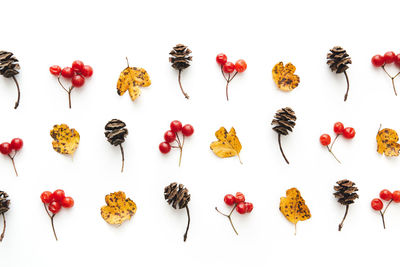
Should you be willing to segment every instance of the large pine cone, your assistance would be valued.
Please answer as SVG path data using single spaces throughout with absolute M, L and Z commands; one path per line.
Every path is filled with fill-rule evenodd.
M 347 53 L 343 48 L 339 46 L 336 46 L 331 49 L 330 48 L 330 53 L 327 54 L 327 63 L 329 66 L 332 72 L 341 73 L 345 71 L 350 67 L 347 65 L 352 63 L 351 59 Z
M 18 63 L 18 59 L 16 59 L 12 52 L 0 51 L 0 74 L 7 78 L 11 78 L 12 77 L 19 73 L 20 66 Z
M 348 205 L 353 204 L 355 199 L 359 198 L 358 194 L 355 192 L 359 189 L 353 185 L 355 185 L 355 183 L 349 180 L 345 179 L 337 182 L 337 186 L 334 186 L 334 190 L 336 191 L 334 194 L 335 197 L 338 198 L 338 202 L 343 205 Z
M 193 57 L 189 56 L 192 52 L 192 51 L 182 44 L 177 44 L 169 54 L 172 56 L 168 59 L 172 64 L 173 68 L 180 71 L 185 69 L 190 66 L 190 62 L 192 58 Z
M 3 191 L 0 191 L 0 214 L 2 214 L 8 211 L 9 210 L 10 200 L 6 198 L 8 198 L 9 197 L 7 193 Z
M 183 186 L 185 185 L 179 184 L 179 185 L 175 182 L 165 187 L 164 192 L 164 196 L 168 203 L 169 204 L 175 209 L 179 208 L 180 209 L 185 208 L 188 204 L 190 200 L 190 194 L 188 193 L 188 189 Z
M 295 113 L 291 108 L 287 107 L 281 109 L 277 111 L 271 124 L 274 125 L 273 130 L 282 135 L 288 135 L 289 131 L 292 132 L 293 129 L 295 125 L 296 118 Z
M 122 121 L 117 119 L 113 119 L 106 124 L 105 129 L 106 130 L 105 135 L 107 139 L 112 145 L 117 146 L 121 144 L 125 141 L 125 138 L 128 134 L 128 130 L 125 128 L 126 124 Z

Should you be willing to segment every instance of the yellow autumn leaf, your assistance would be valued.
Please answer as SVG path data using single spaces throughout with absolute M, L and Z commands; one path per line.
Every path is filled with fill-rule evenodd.
M 298 221 L 304 221 L 310 219 L 311 215 L 310 211 L 301 195 L 299 190 L 295 188 L 292 188 L 286 191 L 286 197 L 280 197 L 280 204 L 279 209 L 285 217 L 285 218 L 291 222 L 295 225 L 295 235 L 296 233 L 296 226 Z
M 379 130 L 377 136 L 376 135 L 377 147 L 377 152 L 386 156 L 392 157 L 393 156 L 399 156 L 400 150 L 400 144 L 396 143 L 400 140 L 396 131 L 388 128 L 383 128 L 385 129 Z
M 101 216 L 107 223 L 115 225 L 120 225 L 125 221 L 131 219 L 136 212 L 137 208 L 135 203 L 131 199 L 126 197 L 125 193 L 121 191 L 111 193 L 106 195 L 105 199 L 106 205 L 101 208 Z
M 54 125 L 52 130 L 50 132 L 51 137 L 55 140 L 52 141 L 53 149 L 57 152 L 63 154 L 74 154 L 74 153 L 78 147 L 80 141 L 80 137 L 79 132 L 72 128 L 70 129 L 68 125 L 64 124 L 60 124 L 62 125 Z
M 278 88 L 284 91 L 291 91 L 298 86 L 300 82 L 300 77 L 295 74 L 294 73 L 296 69 L 296 68 L 293 64 L 289 63 L 284 66 L 283 62 L 279 62 L 273 67 L 272 72 L 273 79 L 276 84 Z
M 227 130 L 223 127 L 221 127 L 215 134 L 215 135 L 218 140 L 211 143 L 210 147 L 214 154 L 218 156 L 218 157 L 225 158 L 229 157 L 238 156 L 240 162 L 242 163 L 239 154 L 242 148 L 242 146 L 237 136 L 236 137 L 236 132 L 234 128 L 232 127 L 228 134 Z

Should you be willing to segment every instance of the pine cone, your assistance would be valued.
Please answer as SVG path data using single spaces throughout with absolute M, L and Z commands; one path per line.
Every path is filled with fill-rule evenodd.
M 20 67 L 18 63 L 18 59 L 16 59 L 12 52 L 0 51 L 0 74 L 7 78 L 10 78 L 18 74 L 19 72 Z
M 181 71 L 185 69 L 190 66 L 189 60 L 190 62 L 192 58 L 193 57 L 189 56 L 192 52 L 192 51 L 182 44 L 177 44 L 169 54 L 172 56 L 168 60 L 172 63 L 172 67 L 177 70 Z
M 7 193 L 3 191 L 0 191 L 0 214 L 2 214 L 8 211 L 9 210 L 10 200 L 6 198 L 8 198 L 9 197 Z
M 334 46 L 327 55 L 327 64 L 329 65 L 332 72 L 341 73 L 345 71 L 350 67 L 347 65 L 352 63 L 351 59 L 347 53 L 343 48 L 339 46 Z
M 164 196 L 168 203 L 169 204 L 175 209 L 180 209 L 185 208 L 190 200 L 190 194 L 188 194 L 188 189 L 183 186 L 185 185 L 179 184 L 179 185 L 175 182 L 170 184 L 170 185 L 165 187 L 164 192 Z
M 334 196 L 337 198 L 339 203 L 343 205 L 348 205 L 353 204 L 355 199 L 359 198 L 358 194 L 355 192 L 359 189 L 353 185 L 355 185 L 355 183 L 346 179 L 336 182 L 338 186 L 334 186 L 334 190 L 335 190 Z
M 126 124 L 122 121 L 117 119 L 113 119 L 106 124 L 105 129 L 106 130 L 105 135 L 107 139 L 112 145 L 117 146 L 125 142 L 125 138 L 128 134 L 128 130 L 125 128 Z
M 274 125 L 273 130 L 277 132 L 278 134 L 283 135 L 288 135 L 289 131 L 292 132 L 293 129 L 295 125 L 296 118 L 295 113 L 291 108 L 287 107 L 281 109 L 277 111 L 271 124 Z

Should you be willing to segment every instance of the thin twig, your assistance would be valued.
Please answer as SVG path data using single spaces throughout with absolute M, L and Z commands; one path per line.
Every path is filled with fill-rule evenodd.
M 281 134 L 278 134 L 278 140 L 279 146 L 281 153 L 285 160 L 288 165 L 289 163 L 289 162 L 284 153 L 281 145 Z
M 394 90 L 395 95 L 397 96 L 397 92 L 395 86 L 394 80 L 400 73 L 399 71 L 395 76 L 391 76 L 387 71 L 385 68 L 385 65 L 383 65 L 382 68 L 384 71 L 392 81 L 392 85 Z
M 120 146 L 122 159 L 122 165 L 121 172 L 123 172 L 124 168 L 124 151 L 122 145 L 123 144 L 118 145 Z
M 349 205 L 346 205 L 346 208 L 344 216 L 341 222 L 338 227 L 338 231 L 341 231 L 342 228 L 345 220 L 348 213 L 349 207 Z
M 9 153 L 8 155 L 12 162 L 14 169 L 14 170 L 16 174 L 17 177 L 18 175 L 18 173 L 15 165 L 14 158 L 17 152 L 15 152 L 14 156 L 11 156 Z
M 2 213 L 3 219 L 3 230 L 1 235 L 0 236 L 0 241 L 1 243 L 3 239 L 5 234 L 6 226 L 6 221 L 5 217 L 4 212 Z
M 237 236 L 238 234 L 238 233 L 234 226 L 233 222 L 232 221 L 231 216 L 237 205 L 238 204 L 235 204 L 230 213 L 228 214 L 230 215 L 225 214 L 220 211 L 219 211 L 217 207 L 215 207 L 216 211 L 222 215 L 228 218 L 233 229 Z
M 340 160 L 339 160 L 328 146 L 326 146 L 328 150 L 339 163 L 341 164 Z
M 340 135 L 338 134 L 337 134 L 332 143 L 330 147 L 330 150 L 332 150 L 333 146 Z
M 183 95 L 184 95 L 186 99 L 189 99 L 189 95 L 184 91 L 181 83 L 181 74 L 182 70 L 179 70 L 178 76 L 178 80 L 180 87 L 181 90 Z
M 44 205 L 44 209 L 45 207 L 46 212 L 48 215 L 51 221 L 52 229 L 53 229 L 53 233 L 55 237 L 56 241 L 58 241 L 58 240 L 55 229 L 54 224 L 54 218 L 56 214 L 51 215 L 49 212 L 45 203 L 43 203 Z
M 188 206 L 186 204 L 186 208 L 188 219 L 187 227 L 184 235 L 184 242 L 186 241 L 189 228 L 190 224 L 190 215 Z
M 349 79 L 346 71 L 344 71 L 345 76 L 346 78 L 347 84 L 347 88 L 346 93 L 344 97 L 344 101 L 346 101 L 348 96 L 349 90 Z
M 14 75 L 12 77 L 16 85 L 17 89 L 18 97 L 17 95 L 17 100 L 15 104 L 14 109 L 17 109 L 18 105 L 19 107 L 20 97 L 20 88 L 18 83 L 17 80 Z

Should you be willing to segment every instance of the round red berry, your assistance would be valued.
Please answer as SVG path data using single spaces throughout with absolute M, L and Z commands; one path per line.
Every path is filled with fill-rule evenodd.
M 53 201 L 53 196 L 51 192 L 49 191 L 44 191 L 41 195 L 40 197 L 43 203 L 47 204 Z
M 61 67 L 57 65 L 54 65 L 49 68 L 51 74 L 57 76 L 61 73 Z
M 79 87 L 83 86 L 85 82 L 85 78 L 83 76 L 79 75 L 74 75 L 71 82 L 73 83 L 71 84 L 75 87 Z
M 400 54 L 397 54 L 395 58 L 395 61 L 394 61 L 396 65 L 396 66 L 400 67 Z
M 75 72 L 80 73 L 81 73 L 82 69 L 84 68 L 84 64 L 83 62 L 79 60 L 75 60 L 72 64 L 72 68 Z
M 399 203 L 400 201 L 400 191 L 397 190 L 392 193 L 392 198 L 394 202 Z
M 74 206 L 74 201 L 72 197 L 65 197 L 61 202 L 62 207 L 66 208 L 70 208 Z
M 348 139 L 350 139 L 354 138 L 354 137 L 356 133 L 354 129 L 355 128 L 350 127 L 346 127 L 343 132 L 343 136 Z
M 183 126 L 182 130 L 182 134 L 187 137 L 191 136 L 194 132 L 194 129 L 192 125 L 188 124 L 187 124 Z
M 227 62 L 227 56 L 225 54 L 221 53 L 217 55 L 216 60 L 218 64 L 223 65 Z
M 62 69 L 61 74 L 64 78 L 72 78 L 74 76 L 74 72 L 72 68 L 68 67 L 66 67 Z
M 12 138 L 11 144 L 11 148 L 16 151 L 20 150 L 23 146 L 23 140 L 20 138 L 14 138 L 13 140 Z
M 54 214 L 58 213 L 59 212 L 61 208 L 61 204 L 58 202 L 54 201 L 50 203 L 48 207 L 49 211 L 53 213 Z
M 235 198 L 236 198 L 236 202 L 237 204 L 245 201 L 245 197 L 243 193 L 239 192 L 237 192 Z
M 237 62 L 236 60 L 235 66 L 235 70 L 240 73 L 245 71 L 247 68 L 247 63 L 244 61 L 246 60 L 240 59 Z
M 166 131 L 164 135 L 164 139 L 167 143 L 171 143 L 171 142 L 175 141 L 176 135 L 173 131 L 169 130 L 167 131 Z
M 253 210 L 253 204 L 249 202 L 245 202 L 244 205 L 245 203 L 246 212 L 249 213 Z
M 381 67 L 385 62 L 385 60 L 383 56 L 379 55 L 376 55 L 372 57 L 371 62 L 373 65 L 373 66 L 377 67 Z
M 371 203 L 371 207 L 375 210 L 379 211 L 382 210 L 383 206 L 383 202 L 380 199 L 376 198 L 372 200 Z
M 386 52 L 383 57 L 384 57 L 385 63 L 386 64 L 390 64 L 394 62 L 396 57 L 396 54 L 394 52 L 390 51 L 388 52 Z
M 246 213 L 246 206 L 244 202 L 240 202 L 238 205 L 237 203 L 236 210 L 239 214 L 243 214 Z
M 170 127 L 171 130 L 176 133 L 176 132 L 180 132 L 182 129 L 182 123 L 180 121 L 176 120 L 175 120 L 171 122 Z
M 322 134 L 320 137 L 320 141 L 321 145 L 326 146 L 327 146 L 331 143 L 331 139 L 330 135 L 326 134 Z
M 5 143 L 0 144 L 0 153 L 4 155 L 7 155 L 11 153 L 12 149 L 12 147 L 10 143 L 5 142 Z
M 170 153 L 171 148 L 170 144 L 166 142 L 162 142 L 161 144 L 160 142 L 159 148 L 160 152 L 164 154 L 168 153 L 169 151 Z
M 390 201 L 392 198 L 393 197 L 391 192 L 389 190 L 385 189 L 381 191 L 379 195 L 381 199 L 386 201 Z
M 226 62 L 223 66 L 223 71 L 226 73 L 232 73 L 235 69 L 235 65 L 231 62 Z
M 81 73 L 83 76 L 88 78 L 92 76 L 93 75 L 93 71 L 92 67 L 88 65 L 84 65 L 83 69 L 82 67 Z
M 59 189 L 55 190 L 53 193 L 53 197 L 54 201 L 61 203 L 62 201 L 65 197 L 65 192 L 63 190 Z
M 226 196 L 225 194 L 224 201 L 225 203 L 230 206 L 234 205 L 236 203 L 236 199 L 235 196 L 234 196 L 231 194 L 227 194 Z
M 337 122 L 334 124 L 334 128 L 333 129 L 335 133 L 339 135 L 343 133 L 344 129 L 344 127 L 343 123 L 339 122 Z

